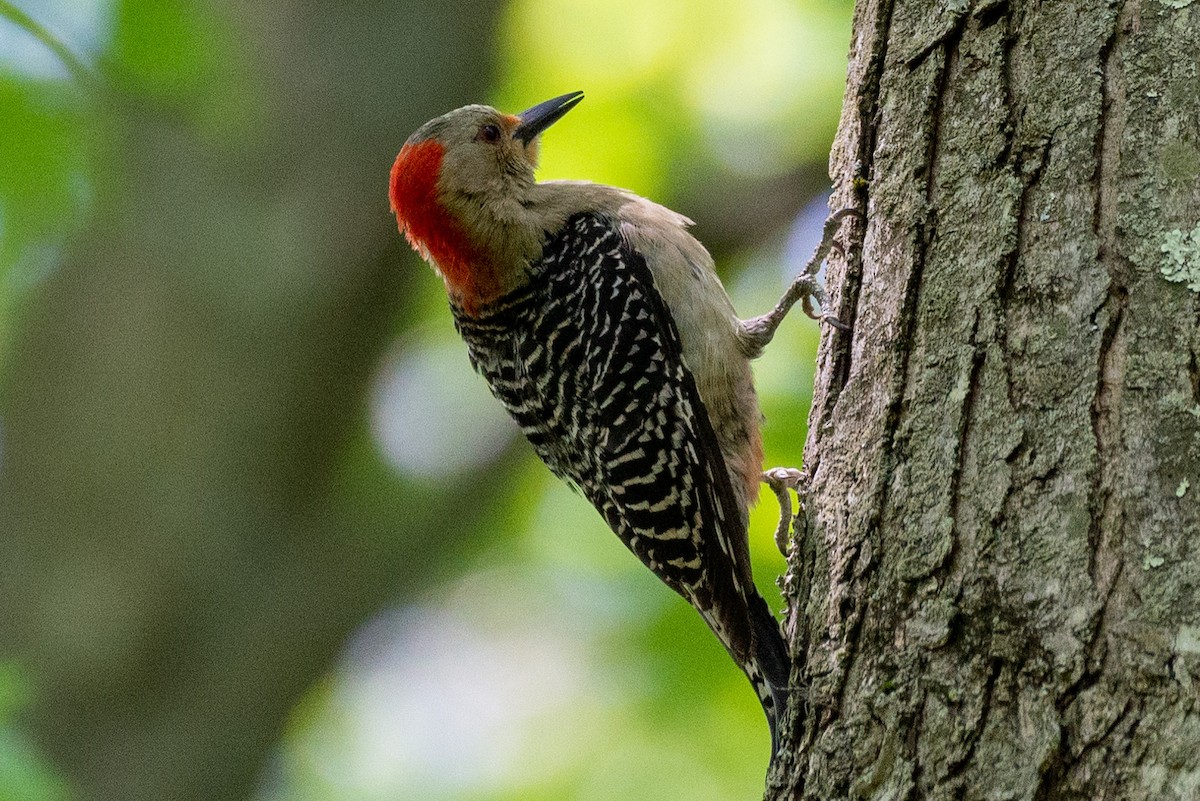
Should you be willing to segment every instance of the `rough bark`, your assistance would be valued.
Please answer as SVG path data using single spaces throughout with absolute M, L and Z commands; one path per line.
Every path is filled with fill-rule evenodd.
M 822 347 L 806 457 L 813 479 L 805 524 L 790 560 L 788 622 L 799 678 L 782 755 L 771 773 L 767 799 L 1200 799 L 1200 536 L 1200 181 L 1200 4 L 1187 0 L 1089 0 L 1085 2 L 864 0 L 856 10 L 847 96 L 832 164 L 836 205 L 864 208 L 866 221 L 845 224 L 846 258 L 831 263 L 828 281 L 836 311 L 854 332 L 828 331 Z

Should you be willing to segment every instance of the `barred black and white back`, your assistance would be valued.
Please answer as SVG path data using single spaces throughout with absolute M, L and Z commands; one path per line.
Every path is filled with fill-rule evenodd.
M 775 747 L 777 710 L 784 701 L 790 663 L 777 624 L 753 584 L 747 551 L 746 511 L 740 504 L 696 381 L 684 359 L 678 331 L 644 258 L 623 239 L 617 222 L 601 214 L 580 213 L 547 239 L 542 258 L 530 266 L 528 281 L 472 316 L 453 306 L 456 327 L 468 346 L 471 360 L 553 473 L 580 489 L 635 556 L 697 609 L 755 687 L 768 717 Z

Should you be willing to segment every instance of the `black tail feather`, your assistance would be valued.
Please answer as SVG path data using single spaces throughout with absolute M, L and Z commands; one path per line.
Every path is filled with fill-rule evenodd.
M 762 675 L 769 698 L 763 698 L 763 705 L 771 731 L 772 751 L 772 761 L 778 751 L 779 739 L 778 724 L 787 706 L 791 661 L 777 622 L 762 597 L 755 593 L 748 603 L 751 622 L 754 633 L 754 650 L 753 659 Z

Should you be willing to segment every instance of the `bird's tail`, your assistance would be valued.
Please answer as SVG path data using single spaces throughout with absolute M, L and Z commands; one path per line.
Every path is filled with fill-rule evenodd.
M 771 758 L 775 759 L 779 743 L 779 724 L 786 707 L 788 695 L 791 660 L 777 622 L 771 613 L 765 600 L 756 592 L 752 592 L 747 604 L 753 635 L 753 643 L 749 663 L 743 667 L 758 694 L 769 723 L 772 747 Z
M 766 602 L 752 585 L 748 594 L 735 582 L 729 582 L 725 587 L 736 593 L 736 602 L 728 595 L 719 603 L 700 604 L 689 598 L 753 686 L 762 706 L 770 728 L 773 760 L 779 747 L 779 723 L 785 711 L 788 698 L 791 659 L 779 627 Z

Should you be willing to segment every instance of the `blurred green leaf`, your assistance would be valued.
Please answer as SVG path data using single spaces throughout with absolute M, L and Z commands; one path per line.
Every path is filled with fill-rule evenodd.
M 61 82 L 30 79 L 0 71 L 0 119 L 4 119 L 5 134 L 0 137 L 0 241 L 0 360 L 2 364 L 16 308 L 26 292 L 57 264 L 59 252 L 67 237 L 79 228 L 90 204 L 90 176 L 91 152 L 90 119 L 83 109 L 79 91 Z
M 166 104 L 205 131 L 228 137 L 244 133 L 261 109 L 251 92 L 249 76 L 227 18 L 218 15 L 210 2 L 190 0 L 118 0 L 115 16 L 114 36 L 108 61 L 121 79 L 123 90 Z
M 54 53 L 77 81 L 82 85 L 91 85 L 95 77 L 89 67 L 61 40 L 26 12 L 7 0 L 0 0 L 0 17 L 6 18 L 29 33 Z
M 66 783 L 56 775 L 45 758 L 23 732 L 16 719 L 19 712 L 31 701 L 32 689 L 26 676 L 13 662 L 0 663 L 0 801 L 67 801 L 70 797 Z
M 712 176 L 723 169 L 758 177 L 785 173 L 804 161 L 824 162 L 838 120 L 852 4 L 847 0 L 762 0 L 733 4 L 717 0 L 614 0 L 598 5 L 571 0 L 515 0 L 508 6 L 503 33 L 504 65 L 497 101 L 512 110 L 569 90 L 584 90 L 588 106 L 559 122 L 544 153 L 542 174 L 548 178 L 581 178 L 623 186 L 669 204 L 677 178 L 695 183 L 698 171 Z

